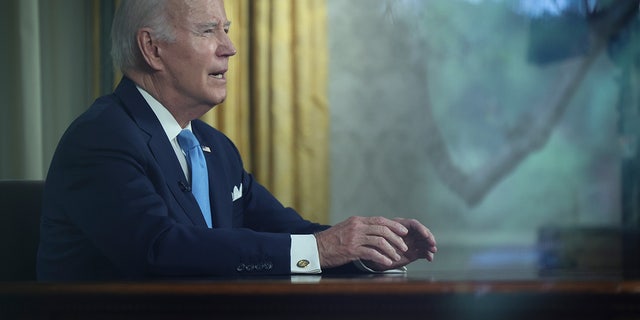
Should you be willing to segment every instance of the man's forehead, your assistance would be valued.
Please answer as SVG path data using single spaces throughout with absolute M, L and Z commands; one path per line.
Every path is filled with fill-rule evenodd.
M 185 17 L 193 23 L 201 24 L 208 23 L 212 24 L 227 23 L 227 19 L 222 0 L 182 0 L 182 5 L 185 11 L 183 13 Z

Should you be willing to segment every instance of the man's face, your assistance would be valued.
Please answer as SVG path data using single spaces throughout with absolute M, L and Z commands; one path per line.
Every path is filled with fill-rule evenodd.
M 163 43 L 158 49 L 164 63 L 166 72 L 165 77 L 166 85 L 174 91 L 174 100 L 179 102 L 185 106 L 203 106 L 212 107 L 223 102 L 226 97 L 226 75 L 229 57 L 237 52 L 227 34 L 230 24 L 227 19 L 222 0 L 191 0 L 189 1 L 173 1 L 169 3 L 170 21 L 173 25 L 175 38 L 175 42 Z

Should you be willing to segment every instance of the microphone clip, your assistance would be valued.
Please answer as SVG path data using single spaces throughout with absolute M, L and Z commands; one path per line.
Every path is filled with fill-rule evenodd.
M 179 186 L 182 191 L 185 192 L 191 192 L 191 186 L 187 183 L 183 181 L 178 181 Z

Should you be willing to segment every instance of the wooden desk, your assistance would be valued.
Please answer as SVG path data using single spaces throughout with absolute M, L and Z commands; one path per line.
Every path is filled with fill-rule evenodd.
M 479 280 L 451 280 L 425 275 L 410 275 L 404 276 L 332 277 L 305 277 L 191 280 L 130 283 L 8 283 L 0 284 L 0 319 L 250 319 L 478 319 L 640 319 L 640 281 L 585 276 L 566 280 L 555 278 L 526 279 L 522 280 L 502 278 Z

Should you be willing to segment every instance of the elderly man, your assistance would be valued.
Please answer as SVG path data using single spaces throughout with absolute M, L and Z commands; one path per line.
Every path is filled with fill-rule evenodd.
M 354 217 L 332 227 L 316 224 L 302 219 L 293 209 L 284 207 L 243 168 L 240 156 L 232 142 L 220 132 L 197 119 L 225 99 L 228 61 L 237 51 L 227 35 L 230 25 L 221 0 L 132 0 L 122 2 L 114 19 L 112 34 L 114 61 L 125 75 L 114 93 L 97 99 L 87 111 L 72 123 L 62 138 L 52 161 L 46 181 L 38 259 L 38 279 L 50 281 L 63 281 L 154 278 L 173 276 L 204 276 L 254 274 L 318 273 L 343 266 L 355 266 L 372 272 L 401 267 L 417 259 L 432 260 L 436 249 L 434 235 L 416 220 Z

